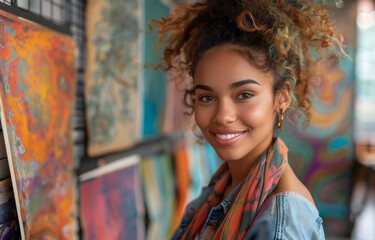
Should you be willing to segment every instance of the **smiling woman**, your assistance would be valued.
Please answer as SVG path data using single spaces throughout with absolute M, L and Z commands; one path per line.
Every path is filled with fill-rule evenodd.
M 324 239 L 322 222 L 310 193 L 298 179 L 289 165 L 287 155 L 288 149 L 275 130 L 282 127 L 284 116 L 290 109 L 299 110 L 305 114 L 308 120 L 310 115 L 309 80 L 313 73 L 314 64 L 324 57 L 344 54 L 341 36 L 335 32 L 332 18 L 324 5 L 302 0 L 206 0 L 190 5 L 180 5 L 170 17 L 150 22 L 150 28 L 159 27 L 160 43 L 165 44 L 164 61 L 158 66 L 167 71 L 172 70 L 189 73 L 192 78 L 192 88 L 186 90 L 187 103 L 195 114 L 195 119 L 205 138 L 213 147 L 224 163 L 215 174 L 198 199 L 189 204 L 180 225 L 175 232 L 173 239 Z M 332 2 L 330 7 L 339 3 Z
M 258 158 L 270 146 L 273 135 L 273 129 L 276 112 L 283 112 L 291 101 L 288 86 L 277 92 L 277 96 L 274 96 L 272 85 L 273 81 L 272 74 L 263 72 L 255 67 L 251 62 L 235 51 L 236 46 L 227 44 L 222 46 L 213 48 L 206 52 L 198 64 L 195 70 L 194 80 L 196 101 L 195 102 L 195 119 L 205 138 L 214 148 L 221 159 L 227 162 L 232 174 L 232 186 L 239 184 L 246 176 Z

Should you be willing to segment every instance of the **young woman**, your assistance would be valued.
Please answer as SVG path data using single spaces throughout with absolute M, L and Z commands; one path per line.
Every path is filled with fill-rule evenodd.
M 282 127 L 284 116 L 291 109 L 300 110 L 309 118 L 310 102 L 308 98 L 309 80 L 313 73 L 313 66 L 321 57 L 342 53 L 342 39 L 334 30 L 333 22 L 323 5 L 301 0 L 207 0 L 190 5 L 180 5 L 170 17 L 151 21 L 151 29 L 156 24 L 159 28 L 161 42 L 165 44 L 163 68 L 167 70 L 175 70 L 189 73 L 192 78 L 192 87 L 186 91 L 187 104 L 194 111 L 196 123 L 206 140 L 212 145 L 221 159 L 226 161 L 215 174 L 198 199 L 189 204 L 172 239 L 324 239 L 322 222 L 310 193 L 294 174 L 288 163 L 287 148 L 281 139 L 276 136 L 277 129 Z

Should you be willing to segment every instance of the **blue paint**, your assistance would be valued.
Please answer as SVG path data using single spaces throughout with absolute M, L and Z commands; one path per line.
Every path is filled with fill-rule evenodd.
M 349 144 L 350 142 L 348 138 L 340 137 L 331 142 L 330 148 L 333 150 L 338 150 L 343 148 L 347 148 L 350 147 Z
M 8 25 L 6 26 L 6 30 L 11 36 L 16 37 L 16 33 L 15 29 Z
M 156 136 L 161 133 L 167 91 L 167 77 L 166 73 L 160 70 L 155 70 L 151 68 L 144 68 L 143 111 L 143 132 L 142 134 L 144 138 L 148 138 Z M 158 19 L 169 15 L 169 8 L 160 1 L 145 0 L 144 18 L 144 29 L 147 29 L 149 20 L 152 19 Z M 160 61 L 161 49 L 157 54 L 153 46 L 157 40 L 158 36 L 155 30 L 154 32 L 145 35 L 143 58 L 143 62 L 146 64 L 152 63 L 155 65 Z

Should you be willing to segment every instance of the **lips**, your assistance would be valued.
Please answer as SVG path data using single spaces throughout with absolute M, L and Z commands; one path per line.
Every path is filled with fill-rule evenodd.
M 239 131 L 223 129 L 218 130 L 210 131 L 217 143 L 221 145 L 230 145 L 238 141 L 243 135 L 246 131 Z

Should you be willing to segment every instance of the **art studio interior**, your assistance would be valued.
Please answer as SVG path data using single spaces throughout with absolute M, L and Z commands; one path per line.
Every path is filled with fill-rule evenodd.
M 158 67 L 166 48 L 159 40 L 161 29 L 155 19 L 166 19 L 184 4 L 197 4 L 194 0 L 0 0 L 0 107 L 1 111 L 0 140 L 0 239 L 37 239 L 158 240 L 171 239 L 186 213 L 186 206 L 204 192 L 212 177 L 225 162 L 218 154 L 214 145 L 205 139 L 194 114 L 184 100 L 192 86 L 191 74 L 184 75 Z M 309 125 L 304 125 L 297 115 L 286 116 L 276 133 L 288 147 L 288 161 L 296 176 L 310 192 L 320 216 L 326 239 L 375 240 L 375 4 L 374 0 L 344 0 L 341 5 L 333 10 L 335 25 L 344 47 L 345 57 L 330 57 L 317 63 L 311 81 L 312 94 Z M 215 135 L 224 150 L 238 135 L 223 131 Z M 270 0 L 269 2 L 297 2 L 305 0 Z M 201 101 L 211 98 L 205 97 L 193 101 Z M 327 1 L 314 0 L 322 4 Z

